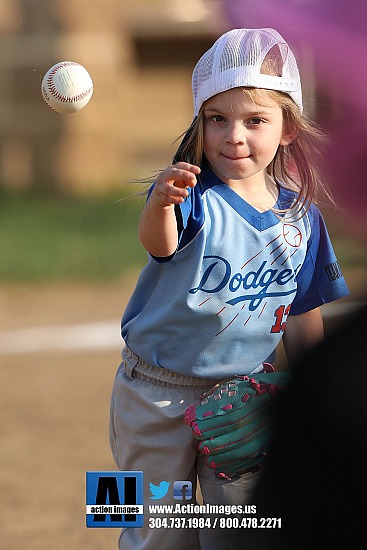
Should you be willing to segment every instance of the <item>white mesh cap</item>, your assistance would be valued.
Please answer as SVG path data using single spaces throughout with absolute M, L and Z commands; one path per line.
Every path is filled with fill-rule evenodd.
M 302 113 L 303 109 L 300 76 L 295 58 L 287 44 L 278 32 L 269 28 L 262 29 L 234 29 L 222 35 L 200 59 L 193 70 L 192 85 L 194 104 L 194 117 L 198 115 L 201 106 L 208 99 L 221 92 L 237 87 L 251 87 L 281 91 L 289 94 Z M 280 76 L 264 74 L 261 71 L 264 60 L 274 46 L 278 47 L 278 59 L 280 54 L 282 67 Z

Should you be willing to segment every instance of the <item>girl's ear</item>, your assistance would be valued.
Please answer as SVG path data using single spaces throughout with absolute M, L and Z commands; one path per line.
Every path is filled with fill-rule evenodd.
M 289 145 L 297 136 L 299 131 L 299 127 L 298 126 L 290 115 L 290 114 L 286 109 L 285 112 L 283 110 L 283 123 L 282 134 L 280 142 L 280 145 L 285 146 Z
M 280 141 L 280 145 L 286 146 L 290 144 L 297 136 L 298 132 L 298 128 L 286 128 L 286 126 L 283 130 L 282 136 Z

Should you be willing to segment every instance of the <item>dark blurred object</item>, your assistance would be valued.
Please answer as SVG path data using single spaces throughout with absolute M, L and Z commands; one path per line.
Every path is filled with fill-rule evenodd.
M 275 432 L 268 463 L 260 479 L 253 501 L 257 506 L 257 517 L 282 518 L 282 529 L 258 529 L 245 533 L 260 550 L 315 550 L 327 548 L 357 548 L 365 535 L 365 523 L 367 515 L 367 356 L 366 345 L 367 323 L 367 308 L 365 304 L 322 344 L 309 353 L 300 363 L 288 388 L 278 403 L 277 428 Z

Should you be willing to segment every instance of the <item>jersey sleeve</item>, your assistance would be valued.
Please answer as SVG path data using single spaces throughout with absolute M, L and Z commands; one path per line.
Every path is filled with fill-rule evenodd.
M 305 260 L 302 266 L 296 276 L 297 286 L 297 292 L 290 311 L 290 315 L 294 315 L 304 313 L 324 304 L 338 299 L 348 295 L 349 291 L 338 262 L 323 218 L 320 212 L 313 204 L 306 215 L 310 223 L 311 228 Z
M 194 189 L 189 189 L 190 193 L 186 200 L 177 207 L 176 208 L 176 215 L 179 241 L 178 250 L 180 250 L 192 241 L 198 233 L 204 222 L 204 215 L 202 197 L 202 188 L 200 184 L 197 184 Z

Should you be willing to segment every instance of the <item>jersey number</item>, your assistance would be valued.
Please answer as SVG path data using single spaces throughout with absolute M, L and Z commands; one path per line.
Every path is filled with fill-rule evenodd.
M 277 333 L 284 332 L 286 324 L 286 319 L 289 313 L 291 305 L 285 306 L 283 305 L 278 307 L 274 313 L 276 320 L 274 324 L 271 328 L 271 333 Z

